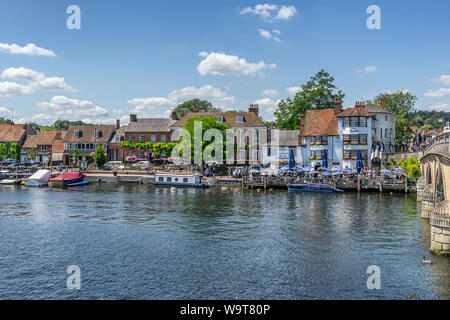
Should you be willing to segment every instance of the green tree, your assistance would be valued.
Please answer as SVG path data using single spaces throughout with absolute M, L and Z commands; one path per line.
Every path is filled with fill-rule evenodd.
M 107 157 L 106 153 L 100 144 L 98 146 L 94 153 L 94 161 L 98 168 L 102 168 L 105 163 L 106 163 Z
M 29 148 L 27 151 L 27 158 L 33 161 L 35 161 L 37 156 L 36 148 Z
M 397 115 L 396 120 L 396 131 L 395 144 L 406 150 L 407 147 L 411 137 L 409 131 L 412 122 L 414 117 L 414 106 L 417 101 L 417 97 L 408 91 L 400 90 L 393 93 L 381 93 L 375 97 L 372 101 L 367 101 L 368 104 L 380 105 L 381 100 L 384 100 L 386 103 L 386 109 L 391 112 Z
M 324 70 L 320 70 L 317 74 L 311 77 L 309 81 L 301 86 L 301 91 L 295 95 L 294 99 L 288 98 L 279 102 L 276 111 L 274 112 L 277 127 L 281 129 L 288 129 L 292 130 L 299 129 L 299 116 L 306 114 L 306 111 L 312 109 L 328 109 L 334 107 L 334 99 L 339 98 L 342 100 L 346 95 L 340 90 L 336 91 L 336 87 L 334 84 L 334 78 Z
M 206 100 L 194 99 L 187 101 L 180 104 L 174 109 L 177 113 L 177 117 L 180 117 L 183 110 L 184 114 L 185 115 L 186 115 L 193 112 L 197 108 L 198 112 L 206 113 L 213 112 L 221 112 L 221 109 L 213 106 L 212 103 Z
M 210 129 L 218 129 L 222 133 L 223 141 L 223 150 L 224 154 L 223 155 L 224 159 L 226 159 L 226 131 L 232 127 L 228 124 L 222 123 L 218 123 L 216 117 L 206 116 L 201 116 L 188 119 L 187 123 L 184 129 L 188 131 L 190 135 L 191 139 L 191 162 L 194 158 L 194 146 L 195 142 L 199 143 L 201 143 L 202 149 L 202 155 L 207 146 L 215 141 L 203 141 L 203 137 L 206 131 Z M 197 142 L 195 136 L 194 132 L 195 126 L 195 122 L 201 122 L 202 128 L 202 138 Z M 183 138 L 181 138 L 179 142 L 181 143 Z

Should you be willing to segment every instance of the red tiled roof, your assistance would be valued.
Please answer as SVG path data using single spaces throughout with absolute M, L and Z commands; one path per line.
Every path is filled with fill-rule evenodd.
M 0 124 L 0 142 L 19 142 L 22 137 L 26 132 L 25 125 L 21 124 Z
M 23 146 L 23 148 L 36 148 L 38 144 L 39 145 L 52 145 L 55 139 L 60 138 L 60 137 L 57 131 L 45 131 L 41 133 L 43 134 L 37 135 L 28 135 Z
M 172 125 L 172 127 L 182 127 L 186 126 L 188 119 L 205 116 L 209 116 L 213 117 L 222 116 L 225 118 L 223 123 L 228 124 L 232 127 L 265 127 L 264 122 L 253 112 L 219 112 L 217 113 L 190 113 L 185 116 Z M 237 122 L 237 116 L 244 116 L 244 122 Z
M 55 153 L 63 153 L 64 151 L 64 144 L 63 140 L 54 140 L 52 147 L 52 152 Z
M 302 131 L 302 136 L 323 135 L 338 136 L 338 122 L 336 117 L 334 114 L 334 109 L 322 109 L 320 110 L 308 110 L 304 122 L 304 127 Z
M 353 108 L 347 108 L 337 115 L 337 117 L 359 117 L 357 116 L 366 117 L 371 117 L 372 115 L 367 111 L 363 105 L 358 105 Z
M 116 125 L 97 125 L 95 126 L 70 126 L 68 129 L 63 141 L 67 142 L 86 143 L 107 143 L 111 138 L 114 131 L 115 131 Z M 82 137 L 74 137 L 74 130 L 78 130 L 82 131 Z M 102 133 L 102 137 L 94 137 L 94 130 L 101 131 Z

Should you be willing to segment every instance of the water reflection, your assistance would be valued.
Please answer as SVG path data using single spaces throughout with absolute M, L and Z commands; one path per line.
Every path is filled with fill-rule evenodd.
M 419 261 L 423 255 L 429 255 L 430 228 L 427 221 L 420 219 L 415 198 L 401 194 L 358 193 L 326 194 L 252 191 L 233 188 L 199 189 L 158 188 L 135 184 L 94 184 L 87 187 L 68 189 L 0 188 L 0 266 L 5 272 L 0 273 L 0 298 L 100 298 L 195 299 L 210 298 L 233 299 L 236 295 L 241 299 L 317 299 L 433 298 L 449 299 L 450 258 L 433 257 L 435 265 L 425 266 Z M 88 280 L 82 292 L 76 293 L 64 291 L 65 268 L 72 263 L 79 264 Z M 379 265 L 382 271 L 382 290 L 370 291 L 365 287 L 368 265 Z

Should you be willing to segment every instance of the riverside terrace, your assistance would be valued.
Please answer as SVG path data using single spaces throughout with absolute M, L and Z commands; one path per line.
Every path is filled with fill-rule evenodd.
M 266 190 L 277 189 L 283 189 L 287 190 L 287 185 L 292 184 L 317 183 L 326 184 L 342 190 L 349 191 L 402 192 L 415 192 L 417 179 L 413 178 L 407 178 L 402 174 L 395 174 L 384 171 L 382 175 L 374 176 L 368 173 L 359 175 L 354 172 L 346 172 L 342 174 L 329 175 L 319 172 L 312 174 L 303 174 L 299 173 L 289 174 L 282 174 L 275 176 L 263 176 L 250 173 L 248 168 L 243 169 L 243 177 L 239 178 L 233 177 L 230 172 L 220 171 L 213 177 L 205 177 L 205 171 L 189 168 L 163 166 L 156 166 L 149 171 L 123 169 L 116 174 L 111 171 L 82 171 L 89 179 L 99 183 L 144 183 L 152 184 L 155 179 L 155 174 L 160 173 L 187 174 L 198 174 L 204 176 L 204 180 L 209 182 L 211 185 L 222 186 L 239 187 L 251 189 L 262 189 Z M 11 179 L 15 180 L 19 183 L 27 178 L 37 171 L 38 168 L 23 168 L 9 169 L 3 166 L 0 175 L 0 180 L 5 179 Z M 55 176 L 61 173 L 53 168 L 48 168 Z

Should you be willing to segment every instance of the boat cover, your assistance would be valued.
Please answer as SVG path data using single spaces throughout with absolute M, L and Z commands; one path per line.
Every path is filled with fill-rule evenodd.
M 84 178 L 85 176 L 85 175 L 79 172 L 66 172 L 56 177 L 49 180 L 50 181 L 67 181 Z
M 28 180 L 35 181 L 43 182 L 47 182 L 50 176 L 50 171 L 48 170 L 39 170 L 29 178 L 28 179 Z

